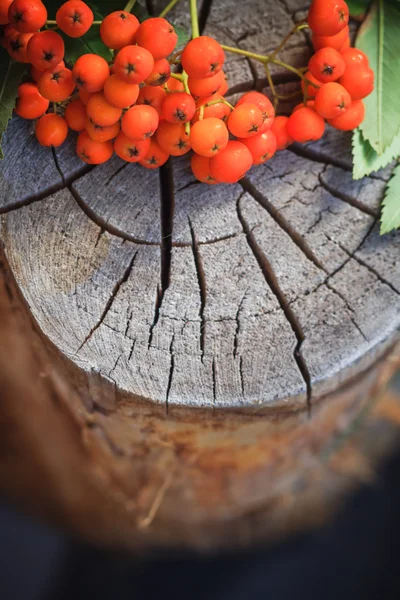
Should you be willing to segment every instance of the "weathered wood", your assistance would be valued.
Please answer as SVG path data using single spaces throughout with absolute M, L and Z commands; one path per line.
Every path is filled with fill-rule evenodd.
M 38 147 L 32 138 L 31 125 L 15 117 L 5 137 L 5 160 L 0 163 L 0 236 L 8 263 L 30 312 L 19 297 L 5 260 L 2 264 L 0 299 L 2 303 L 0 350 L 0 382 L 7 386 L 0 435 L 9 427 L 21 428 L 21 445 L 6 437 L 7 456 L 0 464 L 0 481 L 5 481 L 11 468 L 14 450 L 25 456 L 14 492 L 19 498 L 33 486 L 26 469 L 49 481 L 49 504 L 36 496 L 36 504 L 48 513 L 52 502 L 59 517 L 91 537 L 133 546 L 175 543 L 182 545 L 215 545 L 227 519 L 232 525 L 232 538 L 258 539 L 278 532 L 278 521 L 284 529 L 309 520 L 309 510 L 323 519 L 328 496 L 332 502 L 348 486 L 345 458 L 355 470 L 369 466 L 381 451 L 373 427 L 383 428 L 389 447 L 395 432 L 380 416 L 368 416 L 356 441 L 352 437 L 343 454 L 333 452 L 340 430 L 353 427 L 389 375 L 385 363 L 400 327 L 400 234 L 379 237 L 378 222 L 380 201 L 392 168 L 352 182 L 350 136 L 328 128 L 323 140 L 306 146 L 294 145 L 232 186 L 206 186 L 194 180 L 187 157 L 175 159 L 158 172 L 123 163 L 117 156 L 98 168 L 81 164 L 74 153 L 75 136 L 54 152 Z M 240 7 L 231 0 L 203 3 L 201 22 L 204 32 L 232 45 L 260 51 L 272 49 L 298 18 L 296 3 L 246 0 Z M 233 101 L 240 91 L 255 88 L 269 92 L 260 65 L 230 54 L 226 66 Z M 304 66 L 310 49 L 305 35 L 293 37 L 282 57 Z M 29 375 L 26 385 L 5 368 L 8 346 Z M 35 389 L 35 427 L 13 403 L 14 398 L 30 398 Z M 272 75 L 281 94 L 297 89 L 291 74 L 275 68 Z M 52 465 L 45 432 L 51 428 L 52 453 L 58 452 L 59 462 Z M 187 12 L 174 8 L 174 22 L 188 24 Z M 321 470 L 320 456 L 334 454 L 326 474 Z M 81 511 L 75 498 L 88 494 Z M 398 419 L 392 399 L 390 421 Z M 284 114 L 298 100 L 280 106 Z M 155 527 L 145 528 L 158 512 Z M 32 318 L 42 332 L 31 331 Z M 293 497 L 303 499 L 295 511 Z M 154 15 L 160 11 L 159 2 L 154 0 Z M 367 458 L 361 466 L 360 447 Z

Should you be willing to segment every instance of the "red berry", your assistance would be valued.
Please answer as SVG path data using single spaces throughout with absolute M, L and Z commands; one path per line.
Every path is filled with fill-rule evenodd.
M 145 105 L 153 107 L 157 112 L 160 118 L 161 116 L 163 103 L 166 97 L 166 93 L 162 87 L 155 87 L 144 85 L 140 90 L 137 102 L 138 105 Z
M 66 120 L 59 115 L 52 113 L 43 115 L 36 123 L 35 130 L 36 137 L 40 144 L 47 147 L 51 146 L 56 147 L 60 146 L 65 140 L 68 134 L 68 126 Z
M 169 155 L 161 149 L 157 142 L 153 139 L 151 139 L 149 149 L 144 158 L 139 161 L 139 164 L 149 169 L 153 169 L 158 168 L 164 164 L 165 164 L 169 157 Z
M 337 117 L 333 119 L 328 120 L 328 123 L 335 128 L 340 130 L 347 131 L 352 130 L 356 128 L 361 124 L 364 119 L 365 113 L 365 108 L 362 100 L 354 100 L 346 111 Z
M 374 73 L 371 68 L 357 65 L 346 67 L 344 75 L 340 78 L 340 83 L 348 92 L 353 100 L 361 100 L 370 94 L 374 88 Z
M 86 115 L 85 124 L 85 128 L 89 135 L 93 140 L 103 142 L 108 141 L 115 138 L 118 134 L 120 130 L 120 125 L 119 121 L 109 126 L 100 126 L 96 124 Z
M 332 48 L 324 48 L 319 50 L 313 55 L 308 64 L 309 70 L 314 77 L 320 82 L 325 83 L 338 80 L 343 74 L 345 70 L 345 62 L 342 55 L 336 50 Z
M 170 93 L 180 91 L 184 91 L 184 87 L 183 82 L 175 78 L 171 77 L 165 82 L 164 87 L 165 92 Z
M 200 36 L 188 42 L 181 56 L 182 65 L 189 77 L 196 79 L 201 79 L 210 77 L 216 74 L 222 69 L 225 59 L 225 54 L 220 44 L 213 38 L 206 36 Z
M 105 59 L 95 54 L 84 54 L 77 59 L 72 71 L 74 80 L 79 90 L 82 89 L 90 94 L 98 92 L 102 90 L 106 81 L 110 74 L 109 67 Z
M 275 154 L 277 147 L 277 143 L 275 135 L 271 130 L 267 130 L 267 131 L 256 136 L 238 140 L 241 142 L 248 148 L 252 156 L 253 164 L 257 165 L 265 163 L 268 160 Z
M 162 59 L 156 60 L 154 64 L 153 69 L 149 76 L 145 80 L 146 85 L 156 86 L 160 86 L 167 82 L 170 77 L 171 70 L 170 65 L 167 59 L 163 58 Z
M 151 73 L 154 66 L 154 59 L 150 52 L 146 49 L 139 46 L 129 45 L 120 50 L 114 62 L 114 73 L 129 83 L 139 84 L 144 82 Z
M 86 110 L 85 106 L 79 98 L 73 100 L 69 102 L 65 109 L 64 116 L 70 129 L 74 130 L 79 132 L 85 130 Z
M 156 140 L 162 150 L 168 154 L 174 156 L 180 156 L 186 154 L 191 148 L 191 144 L 189 136 L 186 132 L 184 124 L 178 123 L 169 123 L 166 121 L 161 121 L 156 133 Z
M 166 19 L 158 17 L 146 19 L 139 27 L 136 34 L 136 41 L 138 45 L 148 50 L 152 55 L 155 61 L 164 58 L 165 58 L 171 54 L 177 43 L 178 37 L 173 27 Z
M 151 141 L 150 138 L 140 141 L 136 141 L 129 139 L 121 130 L 114 141 L 114 151 L 119 157 L 128 162 L 138 162 L 145 157 L 149 150 Z
M 205 157 L 194 153 L 191 159 L 191 168 L 194 175 L 198 180 L 204 183 L 211 184 L 215 184 L 219 183 L 216 179 L 211 176 L 210 171 L 210 158 Z
M 120 119 L 122 112 L 121 108 L 116 107 L 107 102 L 103 93 L 99 92 L 94 94 L 90 97 L 86 106 L 86 112 L 88 117 L 97 125 L 104 127 L 110 126 L 117 122 Z
M 351 103 L 351 97 L 347 90 L 341 85 L 335 82 L 331 82 L 323 85 L 320 89 L 315 97 L 315 110 L 320 116 L 326 119 L 330 119 L 334 118 L 347 110 Z
M 49 101 L 40 95 L 37 85 L 33 83 L 23 83 L 18 88 L 18 95 L 16 103 L 15 112 L 18 116 L 27 119 L 36 119 L 43 115 L 47 110 L 49 106 Z
M 335 49 L 341 51 L 349 37 L 349 28 L 347 25 L 345 28 L 335 35 L 331 36 L 318 36 L 313 33 L 311 37 L 312 43 L 315 51 L 325 47 L 330 47 Z
M 337 34 L 347 26 L 349 18 L 349 12 L 347 4 L 342 0 L 313 0 L 308 15 L 308 23 L 310 28 L 316 35 L 325 36 L 333 36 Z
M 47 30 L 36 33 L 30 38 L 27 49 L 30 62 L 35 68 L 43 70 L 52 69 L 58 65 L 63 60 L 65 49 L 64 42 L 61 36 L 56 32 Z
M 289 118 L 285 116 L 277 116 L 273 122 L 271 130 L 274 134 L 276 139 L 277 150 L 282 150 L 286 148 L 294 142 L 293 138 L 289 135 L 287 127 L 288 122 Z
M 33 33 L 40 29 L 45 25 L 47 18 L 47 10 L 43 3 L 39 0 L 14 0 L 10 5 L 8 11 L 8 19 L 10 24 L 18 31 L 24 33 Z
M 314 98 L 321 86 L 321 82 L 316 79 L 308 70 L 304 76 L 307 79 L 301 81 L 301 87 L 304 94 L 309 98 Z
M 271 127 L 275 116 L 275 111 L 273 106 L 268 97 L 261 93 L 256 91 L 251 91 L 244 94 L 237 102 L 236 106 L 239 106 L 244 103 L 250 103 L 255 105 L 261 110 L 263 117 L 264 122 L 264 126 L 268 129 Z
M 139 26 L 139 22 L 137 18 L 129 12 L 122 10 L 118 11 L 115 11 L 107 15 L 102 22 L 100 28 L 100 36 L 104 44 L 108 47 L 117 50 L 134 43 L 135 39 L 135 35 Z
M 224 122 L 220 119 L 214 117 L 210 117 L 196 122 L 191 129 L 191 144 L 194 151 L 198 154 L 208 157 L 213 157 L 219 152 L 227 146 L 229 139 L 229 132 Z
M 321 138 L 325 129 L 325 123 L 323 118 L 312 109 L 307 107 L 302 107 L 292 113 L 287 123 L 287 130 L 290 137 L 297 142 L 304 143 L 317 140 Z
M 153 107 L 144 105 L 135 105 L 128 110 L 122 117 L 122 130 L 130 139 L 137 140 L 143 140 L 153 136 L 159 124 L 159 117 L 157 112 Z
M 252 157 L 250 152 L 246 146 L 241 142 L 232 140 L 228 142 L 227 146 L 211 159 L 209 164 L 210 168 L 210 173 L 213 178 L 222 183 L 235 183 L 241 179 L 252 166 Z
M 16 61 L 23 63 L 29 63 L 29 58 L 27 48 L 29 42 L 33 35 L 32 33 L 22 33 L 13 29 L 8 35 L 6 39 L 6 48 L 10 56 Z
M 190 91 L 194 96 L 201 97 L 209 96 L 213 94 L 218 92 L 224 80 L 224 75 L 223 71 L 220 71 L 211 77 L 202 79 L 198 79 L 188 78 L 188 86 Z
M 354 66 L 365 67 L 369 67 L 369 61 L 367 55 L 362 51 L 356 48 L 346 48 L 341 51 L 345 64 L 346 68 Z
M 190 121 L 194 116 L 196 109 L 195 101 L 192 96 L 185 92 L 175 92 L 177 93 L 170 94 L 166 97 L 163 104 L 162 115 L 164 119 L 171 123 L 185 123 Z
M 71 95 L 75 88 L 75 83 L 74 83 L 71 71 L 65 67 L 55 67 L 55 69 L 46 71 L 44 73 L 39 80 L 38 85 L 38 89 L 42 96 L 53 102 L 61 102 L 67 99 Z
M 260 131 L 263 124 L 263 115 L 260 109 L 255 104 L 244 102 L 243 104 L 237 105 L 228 118 L 228 127 L 230 132 L 235 136 L 241 138 L 245 138 L 257 135 Z
M 9 7 L 13 0 L 1 0 L 0 3 L 0 25 L 7 25 L 9 22 L 8 15 L 8 11 Z
M 83 36 L 89 30 L 93 22 L 94 18 L 93 12 L 87 4 L 81 0 L 67 0 L 58 10 L 56 14 L 56 21 L 58 26 L 68 37 L 76 38 Z
M 89 164 L 101 164 L 110 159 L 113 153 L 113 145 L 112 141 L 100 142 L 92 140 L 87 131 L 83 131 L 78 135 L 76 150 L 79 157 L 85 162 Z
M 114 106 L 120 108 L 126 108 L 132 106 L 137 100 L 139 93 L 139 85 L 128 83 L 114 74 L 109 77 L 105 82 L 103 91 L 105 99 Z
M 300 103 L 293 108 L 293 112 L 305 106 L 306 106 L 315 110 L 315 101 L 313 100 L 309 100 L 305 103 L 304 102 Z
M 215 102 L 217 100 L 221 100 L 224 98 L 219 93 L 211 96 L 199 98 L 196 102 L 196 107 L 197 109 L 195 115 L 192 120 L 193 125 L 199 120 L 200 112 L 198 109 L 202 106 L 204 106 L 203 115 L 204 119 L 212 117 L 218 118 L 226 122 L 228 118 L 231 113 L 231 108 L 225 103 L 220 101 L 212 104 L 210 106 L 206 106 L 207 103 Z

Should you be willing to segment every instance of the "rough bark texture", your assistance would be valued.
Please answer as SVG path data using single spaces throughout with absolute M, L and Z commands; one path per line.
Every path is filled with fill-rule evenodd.
M 101 168 L 84 166 L 73 153 L 74 138 L 55 151 L 37 146 L 29 123 L 15 117 L 5 136 L 5 159 L 0 165 L 0 236 L 4 244 L 1 277 L 0 379 L 2 388 L 0 480 L 20 499 L 33 490 L 35 478 L 48 482 L 31 500 L 36 507 L 95 539 L 133 546 L 168 544 L 206 546 L 259 539 L 324 517 L 358 472 L 364 472 L 393 440 L 398 408 L 390 392 L 382 401 L 379 391 L 392 370 L 400 320 L 400 235 L 378 236 L 379 203 L 391 169 L 354 183 L 351 178 L 350 136 L 329 130 L 321 142 L 305 147 L 292 146 L 233 186 L 206 186 L 195 181 L 184 156 L 154 173 L 114 158 Z M 297 3 L 246 0 L 239 9 L 234 1 L 202 2 L 200 23 L 205 32 L 227 43 L 255 51 L 271 50 L 294 24 Z M 230 54 L 227 64 L 232 99 L 242 89 L 265 89 L 265 76 L 253 62 Z M 310 48 L 303 32 L 291 40 L 282 56 L 293 64 L 305 65 Z M 275 69 L 272 77 L 280 90 L 296 89 L 291 73 Z M 174 21 L 187 24 L 188 16 L 176 7 Z M 376 437 L 384 431 L 385 444 Z M 9 267 L 22 294 L 17 292 Z

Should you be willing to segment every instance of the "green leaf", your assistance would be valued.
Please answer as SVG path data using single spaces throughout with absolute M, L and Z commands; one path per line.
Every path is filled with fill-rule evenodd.
M 188 32 L 182 27 L 173 25 L 176 33 L 178 37 L 176 48 L 178 48 L 182 47 L 186 45 L 190 39 L 190 36 Z
M 6 130 L 9 120 L 11 119 L 17 96 L 18 89 L 22 76 L 26 70 L 26 65 L 21 63 L 17 63 L 11 60 L 6 52 L 2 50 L 0 53 L 0 80 L 1 84 L 0 95 L 0 160 L 4 157 L 1 147 L 2 136 Z
M 400 88 L 400 65 L 399 61 L 400 51 L 400 3 L 393 0 L 376 0 L 367 18 L 361 26 L 356 45 L 367 54 L 372 68 L 375 74 L 375 89 L 372 94 L 365 99 L 366 116 L 361 128 L 365 140 L 369 141 L 371 145 L 378 154 L 382 154 L 391 143 L 400 130 L 400 112 L 398 108 L 398 96 Z
M 113 54 L 111 50 L 102 42 L 99 31 L 100 29 L 100 25 L 92 25 L 88 32 L 83 36 L 79 38 L 72 38 L 60 32 L 64 40 L 65 46 L 65 58 L 66 62 L 74 63 L 78 58 L 84 54 L 92 53 L 100 55 L 108 62 L 112 60 Z M 96 6 L 89 4 L 94 14 L 94 19 L 99 21 L 103 20 L 104 15 L 100 13 Z
M 380 233 L 382 235 L 400 227 L 400 164 L 395 169 L 393 174 L 386 188 L 382 208 Z
M 368 141 L 364 139 L 361 129 L 357 129 L 353 134 L 352 143 L 353 165 L 353 179 L 360 179 L 386 166 L 400 155 L 400 133 L 395 137 L 392 142 L 381 155 L 377 154 Z
M 351 16 L 357 18 L 361 17 L 365 15 L 368 9 L 369 3 L 370 5 L 370 0 L 348 0 L 347 3 L 349 10 Z

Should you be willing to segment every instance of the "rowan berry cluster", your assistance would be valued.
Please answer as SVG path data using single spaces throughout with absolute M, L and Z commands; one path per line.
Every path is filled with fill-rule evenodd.
M 36 136 L 41 145 L 57 147 L 65 141 L 69 129 L 78 132 L 76 150 L 79 157 L 88 164 L 100 164 L 110 159 L 114 152 L 125 161 L 136 162 L 149 169 L 162 166 L 170 156 L 180 156 L 192 150 L 191 167 L 196 178 L 209 184 L 237 182 L 253 165 L 262 164 L 294 141 L 303 143 L 319 139 L 325 131 L 325 121 L 337 129 L 350 130 L 358 126 L 364 118 L 363 98 L 372 91 L 374 76 L 365 53 L 350 47 L 347 4 L 342 0 L 313 0 L 308 16 L 315 53 L 309 61 L 308 70 L 297 70 L 278 60 L 276 56 L 292 34 L 306 26 L 305 22 L 297 25 L 273 54 L 263 56 L 220 45 L 215 39 L 195 34 L 182 51 L 174 54 L 178 38 L 173 26 L 163 17 L 150 18 L 141 23 L 128 10 L 116 11 L 105 17 L 100 26 L 100 36 L 104 44 L 115 52 L 112 63 L 95 54 L 83 54 L 73 65 L 64 63 L 64 40 L 56 30 L 46 28 L 47 12 L 41 0 L 0 0 L 0 24 L 4 25 L 2 42 L 12 58 L 31 65 L 31 80 L 20 84 L 15 111 L 20 117 L 36 120 Z M 263 63 L 271 84 L 269 69 L 270 64 L 280 64 L 298 73 L 302 81 L 303 102 L 297 105 L 290 116 L 275 116 L 276 103 L 280 99 L 272 87 L 274 105 L 266 95 L 256 91 L 246 93 L 232 106 L 224 97 L 229 88 L 224 72 L 225 50 L 243 54 Z M 81 0 L 68 0 L 59 9 L 56 16 L 56 27 L 69 37 L 81 37 L 91 28 L 94 18 L 92 10 Z

